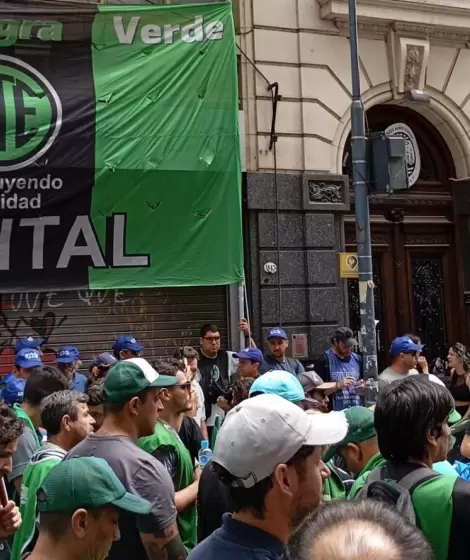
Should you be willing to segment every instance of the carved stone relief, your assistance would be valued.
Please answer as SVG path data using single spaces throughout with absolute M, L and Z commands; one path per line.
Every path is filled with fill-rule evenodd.
M 407 48 L 404 77 L 404 90 L 407 91 L 415 89 L 420 89 L 420 78 L 422 71 L 424 56 L 424 46 L 420 45 L 407 44 Z
M 344 175 L 312 175 L 305 174 L 303 178 L 303 209 L 317 211 L 349 211 L 349 190 L 348 185 L 349 181 L 349 177 Z
M 322 182 L 316 182 L 312 180 L 308 180 L 309 198 L 310 202 L 319 203 L 343 203 L 343 198 L 342 194 L 343 188 L 343 184 L 338 184 Z
M 393 86 L 399 94 L 411 90 L 422 90 L 425 86 L 425 80 L 428 62 L 430 47 L 429 41 L 415 38 L 408 38 L 401 36 L 395 31 L 390 30 L 387 42 L 389 59 L 391 62 L 392 70 Z

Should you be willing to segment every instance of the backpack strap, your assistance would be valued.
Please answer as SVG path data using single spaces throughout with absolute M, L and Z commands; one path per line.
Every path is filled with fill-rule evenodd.
M 427 481 L 440 475 L 431 469 L 427 467 L 423 467 L 414 470 L 402 478 L 401 480 L 397 481 L 399 485 L 405 489 L 411 494 L 415 489 L 418 486 L 422 483 Z
M 384 467 L 380 467 L 376 469 L 372 471 L 371 471 L 367 477 L 367 484 L 370 484 L 374 482 L 382 481 L 384 478 L 383 473 L 384 475 Z

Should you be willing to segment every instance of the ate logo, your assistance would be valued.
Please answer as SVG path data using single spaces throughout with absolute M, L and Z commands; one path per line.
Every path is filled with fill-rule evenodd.
M 48 80 L 33 67 L 21 60 L 5 55 L 0 55 L 0 172 L 13 171 L 30 165 L 47 152 L 54 142 L 59 132 L 62 122 L 62 106 L 57 93 Z

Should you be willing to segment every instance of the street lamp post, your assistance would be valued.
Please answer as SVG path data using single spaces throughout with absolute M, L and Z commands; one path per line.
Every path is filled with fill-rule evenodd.
M 358 43 L 356 0 L 348 0 L 349 12 L 350 47 L 352 82 L 351 126 L 351 141 L 352 175 L 355 197 L 356 238 L 358 258 L 359 283 L 360 341 L 362 345 L 362 351 L 365 381 L 377 379 L 377 358 L 373 276 L 367 176 L 368 176 L 367 153 L 367 141 L 365 129 L 365 119 L 364 108 L 361 100 Z

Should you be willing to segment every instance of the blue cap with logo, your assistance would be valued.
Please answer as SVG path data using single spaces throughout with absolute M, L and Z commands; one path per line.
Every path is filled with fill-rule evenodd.
M 22 348 L 17 354 L 15 358 L 15 365 L 21 368 L 28 369 L 42 366 L 43 364 L 41 360 L 39 351 L 34 348 Z
M 417 352 L 422 350 L 424 346 L 423 345 L 414 343 L 409 337 L 406 336 L 402 337 L 398 337 L 394 339 L 391 345 L 390 352 L 391 356 L 394 357 L 398 356 L 401 353 L 412 353 Z
M 89 368 L 90 372 L 94 367 L 111 367 L 118 363 L 118 361 L 112 354 L 108 352 L 104 352 L 94 357 L 90 364 Z
M 61 348 L 57 354 L 56 362 L 58 363 L 67 364 L 76 361 L 80 360 L 80 353 L 77 347 L 73 346 L 65 346 Z
M 18 354 L 19 351 L 23 349 L 37 349 L 45 342 L 44 339 L 30 336 L 24 337 L 17 340 L 15 347 L 15 354 Z
M 265 373 L 256 379 L 251 386 L 249 393 L 250 398 L 254 393 L 275 394 L 291 402 L 295 403 L 305 399 L 304 389 L 296 376 L 283 370 L 272 370 Z
M 143 350 L 144 346 L 138 343 L 135 337 L 131 334 L 126 334 L 124 335 L 119 335 L 116 340 L 112 348 L 114 352 L 119 352 L 122 350 L 130 350 L 135 352 L 139 352 Z
M 250 347 L 240 352 L 234 354 L 234 357 L 240 359 L 247 359 L 261 364 L 263 360 L 263 355 L 261 351 L 259 349 Z
M 286 331 L 279 327 L 269 329 L 266 339 L 269 340 L 273 338 L 277 338 L 281 339 L 288 340 L 288 336 L 286 332 Z

